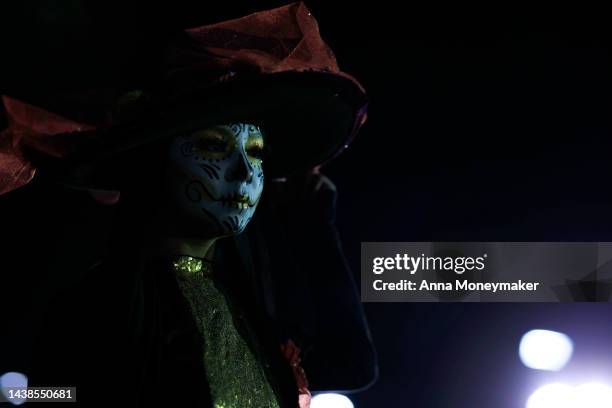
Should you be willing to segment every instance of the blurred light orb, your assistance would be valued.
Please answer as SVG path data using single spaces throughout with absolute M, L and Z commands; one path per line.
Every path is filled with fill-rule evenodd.
M 608 408 L 612 407 L 612 387 L 599 383 L 588 383 L 576 387 L 574 392 L 575 394 L 574 399 L 576 408 L 580 407 L 587 408 Z
M 573 352 L 573 342 L 567 335 L 558 332 L 546 330 L 532 330 L 523 335 L 519 345 L 519 356 L 524 365 L 530 368 L 540 370 L 559 371 L 568 363 L 572 356 Z
M 574 408 L 575 406 L 573 402 L 574 398 L 574 393 L 575 391 L 573 387 L 565 384 L 555 383 L 551 384 L 545 385 L 536 390 L 529 398 L 526 405 L 526 408 Z M 584 408 L 589 408 L 585 406 Z
M 537 389 L 529 398 L 525 408 L 608 408 L 612 407 L 612 387 L 599 383 L 588 383 L 575 387 L 564 384 L 556 383 L 545 385 Z
M 354 408 L 353 404 L 349 398 L 344 395 L 340 394 L 332 393 L 321 393 L 323 394 L 318 394 L 313 397 L 311 403 L 311 408 Z
M 0 389 L 5 399 L 9 401 L 15 405 L 20 405 L 26 402 L 25 398 L 17 399 L 8 399 L 8 391 L 3 388 L 14 387 L 24 388 L 28 386 L 28 378 L 24 374 L 17 372 L 7 372 L 0 376 Z

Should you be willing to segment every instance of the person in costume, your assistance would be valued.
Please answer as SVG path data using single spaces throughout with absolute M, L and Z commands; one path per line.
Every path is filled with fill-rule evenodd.
M 161 403 L 176 406 L 228 408 L 310 406 L 310 389 L 357 389 L 367 386 L 375 376 L 375 357 L 351 279 L 334 279 L 347 271 L 337 244 L 329 202 L 313 211 L 305 208 L 291 229 L 288 208 L 297 202 L 286 199 L 289 186 L 300 185 L 297 175 L 306 175 L 311 184 L 310 199 L 334 188 L 316 169 L 346 147 L 365 120 L 366 97 L 358 81 L 339 70 L 332 52 L 320 37 L 315 19 L 301 2 L 280 8 L 185 31 L 173 36 L 164 47 L 165 63 L 160 77 L 151 86 L 135 90 L 104 90 L 92 105 L 105 107 L 99 121 L 84 122 L 4 96 L 3 100 L 9 121 L 3 140 L 2 193 L 27 184 L 36 173 L 70 188 L 88 191 L 99 201 L 118 202 L 107 253 L 53 303 L 33 359 L 32 385 L 76 385 L 82 406 L 121 404 L 148 406 Z M 303 279 L 335 268 L 341 271 L 329 276 L 328 289 L 314 279 Z M 323 301 L 348 292 L 341 309 Z M 329 262 L 311 272 L 313 258 L 329 254 Z M 58 326 L 52 316 L 71 316 L 71 324 Z M 336 246 L 317 245 L 316 239 L 336 241 Z M 86 110 L 87 101 L 79 99 L 80 109 Z M 261 204 L 265 210 L 259 215 L 256 210 Z

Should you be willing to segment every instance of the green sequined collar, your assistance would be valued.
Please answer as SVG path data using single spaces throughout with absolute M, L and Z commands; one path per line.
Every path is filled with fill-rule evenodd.
M 190 256 L 179 255 L 171 258 L 171 261 L 174 269 L 177 273 L 185 275 L 189 275 L 198 274 L 204 276 L 212 276 L 212 263 L 207 260 Z

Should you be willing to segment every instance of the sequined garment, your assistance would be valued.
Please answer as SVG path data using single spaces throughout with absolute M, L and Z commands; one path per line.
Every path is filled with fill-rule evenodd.
M 179 256 L 172 261 L 179 286 L 183 294 L 189 303 L 196 322 L 204 341 L 203 357 L 213 402 L 214 408 L 279 408 L 276 397 L 264 374 L 262 367 L 235 325 L 231 307 L 228 303 L 222 287 L 213 277 L 209 265 L 201 259 L 187 256 Z

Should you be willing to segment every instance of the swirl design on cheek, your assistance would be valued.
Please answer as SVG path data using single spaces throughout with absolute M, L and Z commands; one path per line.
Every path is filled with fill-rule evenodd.
M 219 180 L 219 177 L 218 170 L 220 170 L 220 167 L 213 164 L 202 163 L 198 163 L 198 166 L 207 174 L 210 179 L 215 179 Z
M 189 140 L 180 145 L 180 150 L 181 154 L 185 157 L 189 157 L 193 155 L 194 154 L 193 149 L 194 149 L 194 145 L 193 141 Z
M 188 200 L 195 203 L 200 203 L 203 199 L 204 194 L 208 196 L 213 201 L 213 197 L 202 182 L 198 180 L 192 180 L 186 184 L 185 189 L 185 195 Z M 199 207 L 202 211 L 215 225 L 220 233 L 224 233 L 224 228 L 217 217 L 209 211 L 202 207 Z

